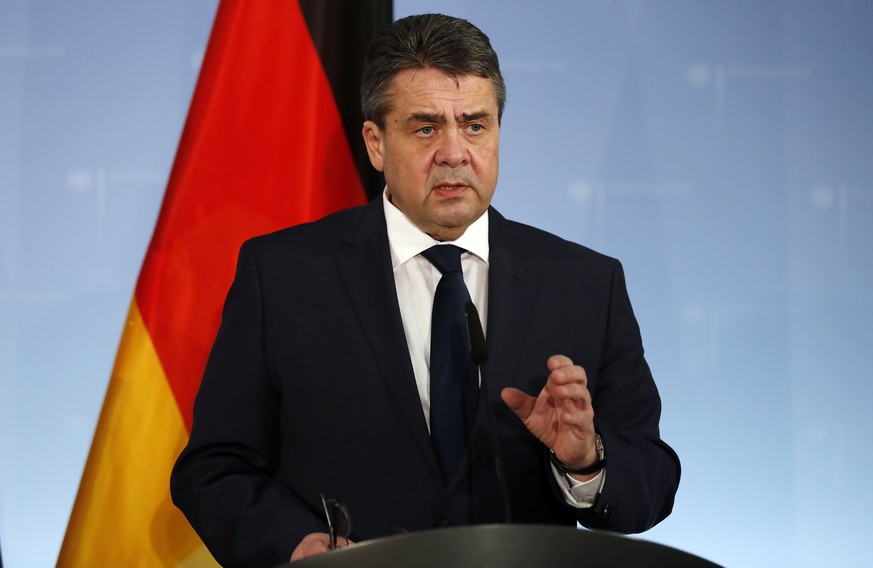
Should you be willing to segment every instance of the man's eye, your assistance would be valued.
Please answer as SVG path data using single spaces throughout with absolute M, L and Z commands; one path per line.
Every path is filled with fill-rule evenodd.
M 473 133 L 479 133 L 483 131 L 484 131 L 484 126 L 480 124 L 470 124 L 468 127 L 469 131 Z
M 418 130 L 419 135 L 428 136 L 432 135 L 435 131 L 435 128 L 431 126 L 424 126 Z

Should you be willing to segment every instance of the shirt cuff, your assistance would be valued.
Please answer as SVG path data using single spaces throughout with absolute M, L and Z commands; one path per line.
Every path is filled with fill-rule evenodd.
M 579 509 L 592 508 L 597 497 L 601 493 L 606 477 L 606 469 L 599 471 L 595 477 L 587 481 L 579 481 L 564 473 L 558 470 L 551 463 L 549 465 L 565 500 L 568 505 Z

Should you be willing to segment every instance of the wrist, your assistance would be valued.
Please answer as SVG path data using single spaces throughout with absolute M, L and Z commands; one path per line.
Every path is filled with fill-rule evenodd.
M 549 457 L 550 461 L 555 468 L 564 473 L 570 475 L 579 475 L 586 476 L 598 473 L 606 467 L 606 461 L 605 450 L 603 446 L 601 438 L 599 434 L 595 434 L 594 442 L 597 459 L 591 464 L 587 466 L 579 468 L 571 467 L 560 460 L 556 455 L 552 449 L 549 449 Z

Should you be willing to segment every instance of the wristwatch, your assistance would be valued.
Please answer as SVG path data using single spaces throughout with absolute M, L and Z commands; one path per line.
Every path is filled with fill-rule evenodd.
M 549 458 L 552 464 L 559 470 L 567 474 L 586 475 L 597 473 L 606 467 L 606 460 L 605 451 L 600 434 L 596 432 L 595 437 L 595 448 L 598 454 L 598 461 L 591 465 L 586 467 L 577 469 L 569 467 L 558 459 L 553 450 L 549 449 Z

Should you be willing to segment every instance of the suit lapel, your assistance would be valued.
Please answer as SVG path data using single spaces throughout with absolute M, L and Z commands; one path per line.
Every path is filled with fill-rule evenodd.
M 500 391 L 511 383 L 518 365 L 518 358 L 523 350 L 533 313 L 538 281 L 540 276 L 532 255 L 523 242 L 513 241 L 509 222 L 492 208 L 489 213 L 489 243 L 490 253 L 489 264 L 487 344 L 489 357 L 484 370 L 487 390 L 483 391 L 469 448 L 474 454 L 482 449 L 482 445 L 492 435 L 488 432 L 487 403 L 496 414 L 504 405 L 500 397 Z
M 490 243 L 487 342 L 489 357 L 487 369 L 491 384 L 491 396 L 497 396 L 513 375 L 533 316 L 537 288 L 540 275 L 531 253 L 523 243 L 517 243 L 512 238 L 509 222 L 492 208 L 489 221 L 490 233 Z
M 387 234 L 381 200 L 376 199 L 363 209 L 360 217 L 342 238 L 352 247 L 350 253 L 340 258 L 339 265 L 355 310 L 383 376 L 394 396 L 409 427 L 436 476 L 440 477 L 436 458 L 422 410 L 408 351 L 397 299 Z M 539 274 L 524 244 L 513 242 L 508 222 L 492 208 L 489 213 L 489 274 L 487 342 L 489 359 L 485 366 L 486 390 L 481 398 L 466 458 L 477 453 L 489 438 L 486 402 L 492 406 L 503 404 L 500 398 L 500 390 L 511 382 L 532 316 Z M 457 475 L 452 485 L 459 480 Z
M 340 257 L 339 265 L 357 315 L 384 378 L 395 398 L 410 429 L 434 471 L 439 476 L 437 462 L 425 421 L 408 351 L 398 304 L 385 222 L 381 199 L 374 199 L 363 211 L 358 220 L 343 237 L 352 247 L 351 253 Z

